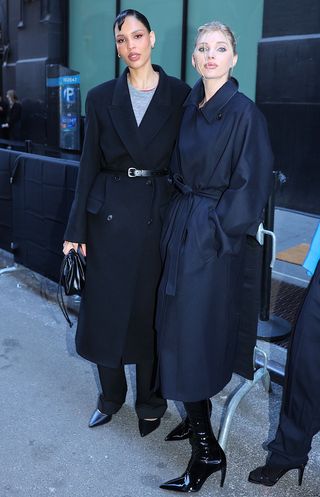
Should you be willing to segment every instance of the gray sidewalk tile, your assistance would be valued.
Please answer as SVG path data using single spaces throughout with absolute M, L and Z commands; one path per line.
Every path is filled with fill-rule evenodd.
M 164 436 L 180 421 L 179 406 L 169 401 L 169 408 L 159 429 L 144 439 L 140 437 L 133 405 L 132 370 L 128 370 L 129 390 L 126 404 L 108 425 L 92 429 L 87 428 L 88 420 L 96 404 L 98 390 L 94 368 L 90 363 L 77 356 L 74 347 L 74 327 L 69 329 L 55 301 L 56 284 L 24 268 L 15 272 L 0 275 L 0 375 L 0 420 L 1 426 L 0 463 L 0 497 L 163 497 L 170 494 L 158 488 L 160 483 L 183 472 L 190 454 L 188 442 L 164 442 Z M 289 472 L 274 488 L 261 487 L 246 482 L 249 471 L 264 462 L 266 453 L 262 444 L 271 439 L 276 427 L 282 388 L 275 384 L 273 393 L 267 394 L 260 383 L 245 398 L 239 406 L 233 421 L 226 450 L 228 469 L 224 489 L 219 489 L 219 475 L 213 475 L 198 493 L 199 497 L 255 497 L 259 496 L 278 497 L 316 497 L 320 495 L 320 437 L 315 437 L 309 465 L 306 470 L 303 486 L 298 488 L 296 471 Z M 213 399 L 212 424 L 217 433 L 226 400 L 242 380 L 235 375 L 229 385 Z M 269 350 L 270 356 L 284 362 L 284 351 L 273 345 L 265 345 Z M 0 250 L 0 268 L 12 262 L 12 257 Z

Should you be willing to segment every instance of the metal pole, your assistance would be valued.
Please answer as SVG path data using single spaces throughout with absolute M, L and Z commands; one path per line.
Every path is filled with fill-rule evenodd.
M 32 153 L 32 141 L 28 139 L 26 140 L 25 141 L 25 151 L 28 153 Z
M 263 356 L 262 363 L 262 367 L 255 371 L 253 380 L 246 380 L 242 385 L 233 395 L 228 398 L 226 403 L 227 407 L 219 433 L 218 441 L 223 450 L 226 448 L 229 433 L 232 421 L 237 408 L 242 399 L 247 395 L 257 383 L 261 380 L 266 391 L 269 392 L 271 383 L 269 372 L 267 368 L 268 364 L 268 355 L 261 349 L 255 347 L 255 358 L 258 353 Z
M 188 14 L 189 4 L 188 0 L 183 0 L 182 23 L 182 39 L 181 44 L 181 64 L 180 77 L 184 82 L 186 79 L 186 69 L 187 61 L 186 63 L 187 53 L 187 44 L 188 30 L 187 32 L 188 24 Z
M 120 60 L 117 53 L 117 51 L 115 48 L 115 76 L 116 78 L 119 76 L 120 72 Z M 121 0 L 116 0 L 116 17 L 121 11 Z
M 270 267 L 270 263 L 272 255 L 272 241 L 269 237 L 265 237 L 265 240 L 263 248 L 263 256 L 261 280 L 261 292 L 260 315 L 260 320 L 265 321 L 269 320 L 270 303 L 271 293 L 271 285 L 272 277 L 271 279 L 272 270 Z M 264 224 L 264 228 L 271 231 L 274 231 L 274 220 L 275 198 L 275 191 L 278 178 L 278 171 L 273 171 L 273 186 L 265 212 Z

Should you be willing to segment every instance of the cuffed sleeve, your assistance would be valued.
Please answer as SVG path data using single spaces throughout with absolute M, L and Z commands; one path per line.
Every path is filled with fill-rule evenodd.
M 229 186 L 223 194 L 216 208 L 210 211 L 210 218 L 215 226 L 215 245 L 218 255 L 237 253 L 242 243 L 242 236 L 256 232 L 270 193 L 272 184 L 272 176 L 273 156 L 269 140 L 266 122 L 263 115 L 254 105 L 250 105 L 243 117 L 247 122 L 240 128 L 245 130 L 237 139 L 238 143 L 234 150 L 240 150 L 234 160 L 234 166 Z

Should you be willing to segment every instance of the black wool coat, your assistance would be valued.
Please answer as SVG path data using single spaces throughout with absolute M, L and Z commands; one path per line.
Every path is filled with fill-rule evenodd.
M 11 140 L 20 140 L 21 138 L 21 124 L 22 108 L 22 104 L 19 102 L 15 102 L 11 108 L 9 107 L 8 113 L 7 117 L 9 126 L 9 136 Z
M 161 211 L 168 201 L 171 189 L 167 176 L 129 178 L 126 170 L 130 167 L 149 170 L 167 169 L 175 143 L 182 114 L 182 106 L 190 89 L 184 82 L 167 75 L 159 66 L 153 66 L 160 76 L 158 86 L 139 127 L 136 122 L 127 85 L 127 70 L 118 78 L 95 87 L 88 94 L 86 102 L 86 131 L 75 195 L 65 235 L 65 240 L 87 244 L 87 267 L 85 288 L 82 295 L 76 337 L 76 346 L 79 354 L 94 363 L 111 367 L 153 359 L 155 345 L 154 318 L 157 286 L 159 282 L 161 267 L 159 244 L 162 223 Z
M 221 390 L 230 379 L 236 367 L 236 353 L 239 331 L 243 326 L 239 319 L 243 302 L 242 298 L 245 269 L 248 236 L 255 235 L 271 190 L 273 158 L 270 147 L 265 119 L 252 101 L 238 91 L 236 80 L 228 80 L 201 110 L 197 107 L 204 97 L 203 83 L 199 80 L 187 99 L 177 144 L 171 166 L 176 191 L 169 205 L 163 230 L 161 245 L 164 268 L 159 290 L 157 317 L 159 372 L 158 378 L 164 398 L 186 401 L 196 401 L 211 397 Z

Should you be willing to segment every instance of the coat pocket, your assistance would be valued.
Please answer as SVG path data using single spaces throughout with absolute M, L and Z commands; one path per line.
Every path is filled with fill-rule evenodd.
M 100 211 L 103 205 L 105 200 L 106 180 L 106 174 L 101 173 L 97 175 L 89 194 L 87 201 L 86 209 L 89 213 L 96 214 Z
M 212 259 L 217 256 L 217 252 L 215 248 L 215 225 L 210 219 L 208 215 L 208 209 L 206 205 L 203 207 L 200 205 L 196 211 L 192 223 L 192 230 L 194 233 L 195 239 L 199 254 L 203 262 L 207 263 Z
M 103 205 L 103 200 L 97 199 L 93 197 L 89 196 L 87 202 L 86 208 L 87 212 L 88 212 L 92 214 L 98 214 L 101 209 Z

